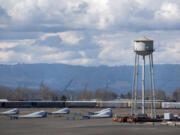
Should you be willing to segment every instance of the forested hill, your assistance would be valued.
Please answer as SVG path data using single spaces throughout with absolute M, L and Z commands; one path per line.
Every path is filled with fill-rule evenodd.
M 9 87 L 14 88 L 18 86 L 24 87 L 35 87 L 35 88 L 39 87 L 42 82 L 49 87 L 58 90 L 72 90 L 74 91 L 83 90 L 86 86 L 88 90 L 94 90 L 98 88 L 105 88 L 114 90 L 119 93 L 126 91 L 130 91 L 132 86 L 133 72 L 134 69 L 133 66 L 120 66 L 110 67 L 106 66 L 90 67 L 76 66 L 60 64 L 19 64 L 15 65 L 0 65 L 0 85 L 8 86 Z M 155 80 L 156 88 L 160 88 L 167 92 L 173 92 L 176 88 L 180 87 L 180 65 L 156 65 L 154 70 L 155 74 Z M 147 87 L 149 87 L 148 76 L 147 78 Z M 148 72 L 148 66 L 146 70 Z M 141 77 L 141 72 L 139 76 Z M 138 86 L 141 88 L 141 85 Z M 141 79 L 138 80 L 141 81 Z

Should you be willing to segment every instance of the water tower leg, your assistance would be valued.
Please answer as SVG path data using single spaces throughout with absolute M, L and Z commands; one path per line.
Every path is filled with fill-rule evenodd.
M 139 70 L 139 55 L 137 55 L 136 69 L 136 73 L 135 84 L 135 88 L 134 97 L 135 101 L 134 106 L 134 114 L 138 113 L 137 112 L 137 94 L 138 84 L 137 86 L 138 80 L 138 76 L 139 72 L 138 74 Z
M 142 114 L 145 114 L 145 56 L 143 56 L 142 70 Z
M 153 99 L 153 117 L 157 116 L 156 115 L 156 110 L 155 97 L 155 86 L 154 77 L 154 73 L 153 60 L 153 54 L 151 54 L 151 60 L 152 74 L 152 78 L 151 76 L 152 80 L 152 85 Z
M 153 102 L 153 93 L 152 86 L 153 88 L 152 83 L 152 66 L 151 55 L 149 55 L 149 73 L 150 87 L 150 93 L 151 107 L 151 117 L 153 117 L 153 105 L 154 107 Z
M 136 71 L 136 64 L 137 54 L 135 54 L 135 62 L 133 76 L 133 81 L 132 90 L 131 103 L 131 117 L 134 113 L 134 95 L 135 85 Z
M 136 53 L 135 56 L 135 63 L 134 68 L 133 81 L 132 90 L 132 94 L 131 107 L 131 115 L 135 114 L 135 93 L 136 81 L 137 75 L 136 77 L 137 73 L 136 74 L 137 70 L 137 59 L 138 55 Z

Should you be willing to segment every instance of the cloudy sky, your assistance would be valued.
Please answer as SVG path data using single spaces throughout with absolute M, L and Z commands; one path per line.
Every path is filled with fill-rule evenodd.
M 155 41 L 155 49 L 156 49 L 154 61 L 157 64 L 180 64 L 180 0 L 0 0 L 0 63 L 3 64 L 28 63 L 62 63 L 66 64 L 90 66 L 107 65 L 111 66 L 120 65 L 131 65 L 134 63 L 133 40 L 146 36 Z

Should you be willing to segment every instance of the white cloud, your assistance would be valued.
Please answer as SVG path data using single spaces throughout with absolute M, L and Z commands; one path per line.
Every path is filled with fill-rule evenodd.
M 82 57 L 86 57 L 86 55 L 85 51 L 79 51 L 79 53 Z
M 0 28 L 7 28 L 9 26 L 5 24 L 0 24 Z
M 123 35 L 125 35 L 121 33 L 117 33 L 115 34 L 111 34 L 103 35 L 95 37 L 95 40 L 97 43 L 101 48 L 101 50 L 98 56 L 98 57 L 100 64 L 110 65 L 110 66 L 114 65 L 125 64 L 132 64 L 132 59 L 130 58 L 133 58 L 132 43 L 131 45 L 132 40 L 131 39 L 127 40 Z
M 133 40 L 143 36 L 149 37 L 155 40 L 155 45 L 156 49 L 155 56 L 155 63 L 180 63 L 179 49 L 180 21 L 180 1 L 176 0 L 158 0 L 154 1 L 150 0 L 74 0 L 53 0 L 53 2 L 49 0 L 7 0 L 9 1 L 0 0 L 0 17 L 2 24 L 0 21 L 0 51 L 1 55 L 0 62 L 6 63 L 27 62 L 31 63 L 46 62 L 50 63 L 59 62 L 70 64 L 93 65 L 98 65 L 102 64 L 111 65 L 133 64 L 134 59 L 133 48 Z
M 157 29 L 161 28 L 161 24 L 157 22 L 165 23 L 168 27 L 174 24 L 174 21 L 171 21 L 167 24 L 165 20 L 179 20 L 179 10 L 180 2 L 177 0 L 167 1 L 169 0 L 157 0 L 154 2 L 151 0 L 123 0 L 119 1 L 115 0 L 70 0 L 54 0 L 53 2 L 48 0 L 18 0 L 18 2 L 15 0 L 10 0 L 5 2 L 2 0 L 0 0 L 1 6 L 6 10 L 8 14 L 12 19 L 14 24 L 18 25 L 20 28 L 19 24 L 35 27 L 38 25 L 42 26 L 46 28 L 51 27 L 81 28 L 95 29 L 99 30 L 103 30 L 110 29 L 117 26 L 121 29 L 125 28 L 129 30 L 133 27 L 133 29 L 139 29 L 140 26 L 143 29 L 152 28 Z M 177 23 L 178 27 L 180 24 Z
M 32 58 L 31 54 L 19 53 L 18 53 L 14 51 L 1 51 L 0 54 L 0 62 L 6 64 L 12 64 L 25 62 L 28 63 L 34 62 L 32 60 Z
M 5 42 L 0 42 L 0 49 L 4 49 L 2 50 L 9 48 L 15 47 L 17 44 L 18 43 Z
M 53 53 L 42 55 L 40 58 L 44 61 L 52 63 L 54 63 L 49 61 L 53 60 L 55 62 L 60 62 L 58 61 L 66 59 L 71 56 L 72 56 L 72 52 L 60 52 L 56 53 Z
M 10 1 L 1 3 L 3 4 L 1 5 L 6 7 L 5 8 L 9 10 L 7 10 L 9 15 L 10 16 L 11 16 L 14 21 L 24 21 L 22 22 L 29 20 L 30 20 L 30 19 L 35 12 L 34 12 L 36 9 L 36 0 L 18 0 L 18 3 L 17 1 L 10 0 Z
M 86 58 L 79 58 L 75 59 L 67 60 L 62 60 L 58 62 L 65 64 L 70 64 L 71 62 L 71 65 L 80 65 L 87 66 L 94 65 L 95 60 L 94 59 Z
M 158 11 L 156 11 L 155 16 L 155 17 L 158 21 L 166 23 L 170 23 L 170 25 L 172 24 L 176 24 L 177 22 L 177 25 L 180 21 L 180 11 L 178 5 L 175 3 L 174 3 L 167 2 L 163 3 Z
M 112 16 L 111 10 L 109 6 L 109 0 L 90 0 L 92 1 L 88 1 L 89 7 L 87 11 L 88 16 L 86 17 L 89 17 L 89 22 L 92 23 L 90 22 L 95 21 L 96 24 L 97 22 L 96 27 L 99 29 L 103 29 L 107 27 L 108 25 L 113 23 L 114 21 L 113 14 Z
M 179 60 L 180 56 L 180 41 L 170 41 L 172 42 L 167 42 L 167 43 L 163 45 L 167 46 L 163 48 L 163 51 L 159 52 L 158 51 L 155 55 L 156 61 L 156 63 L 162 64 L 167 63 L 176 64 L 180 64 L 180 58 Z
M 11 55 L 12 57 L 13 51 L 1 51 L 0 54 L 0 59 L 1 63 L 5 63 L 10 60 Z
M 53 37 L 57 36 L 61 39 L 64 44 L 71 45 L 75 45 L 79 43 L 79 41 L 83 39 L 83 36 L 79 33 L 75 31 L 64 31 L 66 32 L 53 33 L 49 33 L 42 35 L 40 39 L 43 40 L 47 39 L 49 37 Z
M 112 66 L 113 65 L 124 65 L 122 64 L 129 65 L 133 65 L 134 63 L 134 54 L 133 50 L 134 40 L 139 38 L 140 37 L 146 36 L 154 40 L 154 45 L 155 49 L 154 56 L 154 63 L 157 64 L 165 64 L 169 63 L 176 64 L 180 64 L 180 41 L 179 36 L 180 32 L 176 31 L 169 31 L 165 32 L 161 31 L 152 31 L 146 32 L 148 31 L 140 32 L 125 32 L 121 31 L 120 33 L 110 34 L 104 34 L 100 36 L 95 37 L 94 39 L 97 44 L 101 47 L 101 51 L 99 53 L 98 57 L 97 57 L 99 64 L 103 64 Z
M 63 42 L 66 44 L 74 45 L 80 43 L 78 42 L 84 38 L 82 36 L 78 36 L 76 32 L 72 31 L 67 31 L 69 32 L 65 32 L 59 33 L 59 35 Z

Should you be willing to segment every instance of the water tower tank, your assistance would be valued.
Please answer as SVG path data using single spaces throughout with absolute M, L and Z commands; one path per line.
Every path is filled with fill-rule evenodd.
M 141 38 L 137 40 L 135 40 L 135 43 L 134 50 L 137 54 L 145 56 L 145 55 L 149 55 L 150 54 L 154 51 L 153 44 L 153 40 L 149 39 L 145 37 Z

